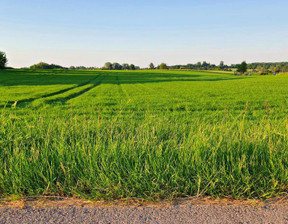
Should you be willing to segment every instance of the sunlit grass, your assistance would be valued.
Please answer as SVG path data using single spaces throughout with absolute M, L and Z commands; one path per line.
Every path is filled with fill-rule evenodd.
M 104 72 L 93 71 L 85 72 L 47 72 L 45 81 L 33 80 L 44 74 L 34 71 L 17 71 L 0 72 L 0 91 L 5 91 L 11 87 L 22 85 L 24 90 L 18 104 L 13 108 L 8 104 L 0 110 L 0 192 L 2 196 L 15 195 L 60 195 L 102 199 L 128 198 L 132 197 L 148 199 L 171 198 L 186 196 L 208 195 L 215 197 L 248 198 L 267 198 L 288 192 L 288 151 L 287 88 L 288 76 L 246 77 L 237 77 L 227 74 L 176 71 Z M 46 85 L 55 85 L 55 90 L 51 89 L 51 95 L 42 92 Z M 35 88 L 35 99 L 26 91 L 31 88 Z M 62 85 L 70 85 L 69 89 L 57 93 Z M 7 100 L 7 93 L 1 102 L 18 100 Z M 26 79 L 32 80 L 30 85 Z M 26 98 L 31 100 L 20 102 Z

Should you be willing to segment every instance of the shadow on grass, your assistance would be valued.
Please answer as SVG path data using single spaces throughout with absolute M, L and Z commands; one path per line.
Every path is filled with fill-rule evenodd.
M 0 86 L 12 86 L 31 85 L 35 86 L 48 85 L 70 85 L 72 84 L 83 85 L 96 76 L 101 75 L 107 76 L 102 80 L 102 84 L 122 84 L 152 83 L 167 82 L 189 82 L 212 81 L 219 81 L 243 79 L 243 77 L 236 77 L 229 74 L 218 74 L 206 72 L 199 72 L 199 75 L 195 72 L 191 73 L 187 72 L 169 71 L 99 71 L 86 71 L 64 70 L 5 70 L 0 72 Z

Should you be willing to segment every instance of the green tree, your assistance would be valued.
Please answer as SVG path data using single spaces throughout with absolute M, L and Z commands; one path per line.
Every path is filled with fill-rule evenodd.
M 259 72 L 263 70 L 263 67 L 260 65 L 259 64 L 256 68 L 257 71 Z
M 277 65 L 275 68 L 275 72 L 279 73 L 281 70 L 281 65 Z
M 1 69 L 5 68 L 8 61 L 5 53 L 0 51 L 0 69 Z
M 203 61 L 202 66 L 205 70 L 207 70 L 209 65 L 210 64 L 205 61 Z
M 106 62 L 104 66 L 104 69 L 106 69 L 110 70 L 112 68 L 112 64 L 110 62 Z
M 155 67 L 153 63 L 151 62 L 149 65 L 150 70 L 151 69 L 155 69 Z
M 240 72 L 245 73 L 247 70 L 247 64 L 244 60 L 239 66 L 238 64 L 237 71 Z
M 118 62 L 117 64 L 116 62 L 112 64 L 112 69 L 115 70 L 121 70 L 122 68 L 122 67 Z
M 168 68 L 166 64 L 167 63 L 161 63 L 159 67 L 159 69 L 167 69 Z
M 41 62 L 37 64 L 35 64 L 30 66 L 30 69 L 67 69 L 59 65 L 44 63 L 46 62 Z
M 130 70 L 135 70 L 135 65 L 134 64 L 130 64 L 129 68 L 130 66 Z
M 282 72 L 286 72 L 284 73 L 288 72 L 288 65 L 286 65 L 282 68 Z
M 201 62 L 197 62 L 196 65 L 197 68 L 199 68 L 203 65 L 202 64 Z
M 224 61 L 220 61 L 220 65 L 219 66 L 220 70 L 223 70 L 225 65 L 224 66 Z
M 122 65 L 122 69 L 125 70 L 129 70 L 130 69 L 129 64 L 125 63 L 123 64 Z

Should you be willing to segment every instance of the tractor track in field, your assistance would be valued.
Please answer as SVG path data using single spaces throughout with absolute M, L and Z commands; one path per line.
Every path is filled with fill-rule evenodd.
M 43 96 L 36 97 L 32 97 L 30 98 L 17 101 L 8 101 L 6 105 L 6 107 L 10 107 L 14 104 L 16 103 L 17 107 L 22 107 L 27 106 L 25 105 L 33 102 L 33 101 L 50 97 L 59 95 L 74 89 L 85 86 L 98 79 L 102 74 L 101 74 L 99 75 L 98 75 L 94 78 L 89 80 L 89 81 L 79 84 L 75 86 L 64 89 L 54 92 L 42 95 Z M 87 91 L 81 91 L 81 94 L 78 95 L 78 96 L 85 93 L 86 92 L 95 87 L 101 84 L 102 83 L 97 83 L 97 84 L 92 86 L 92 87 L 87 90 L 88 89 L 84 89 Z M 101 81 L 103 80 L 102 78 Z M 75 97 L 77 97 L 76 95 Z M 73 98 L 72 96 L 71 98 Z
M 116 75 L 116 81 L 119 88 L 119 91 L 120 95 L 124 96 L 126 99 L 130 99 L 130 96 L 129 95 L 122 85 L 120 80 L 118 75 L 117 77 Z
M 91 86 L 84 89 L 78 92 L 73 93 L 65 97 L 61 97 L 54 99 L 45 101 L 46 103 L 51 104 L 55 103 L 60 102 L 63 104 L 64 104 L 68 101 L 72 99 L 76 98 L 93 89 L 102 84 L 102 82 L 105 77 L 106 76 L 102 76 L 100 74 L 97 78 L 101 77 L 99 81 Z M 93 80 L 87 84 L 85 85 L 91 84 L 91 82 L 97 80 L 95 79 Z M 83 84 L 81 87 L 84 86 Z

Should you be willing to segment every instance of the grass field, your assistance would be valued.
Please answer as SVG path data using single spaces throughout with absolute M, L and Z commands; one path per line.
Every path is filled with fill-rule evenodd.
M 47 70 L 0 70 L 0 193 L 3 197 L 14 195 L 58 195 L 100 199 L 135 198 L 153 199 L 208 195 L 214 197 L 247 198 L 267 198 L 288 193 L 288 97 L 288 75 L 243 77 L 211 72 L 171 71 L 85 71 Z

